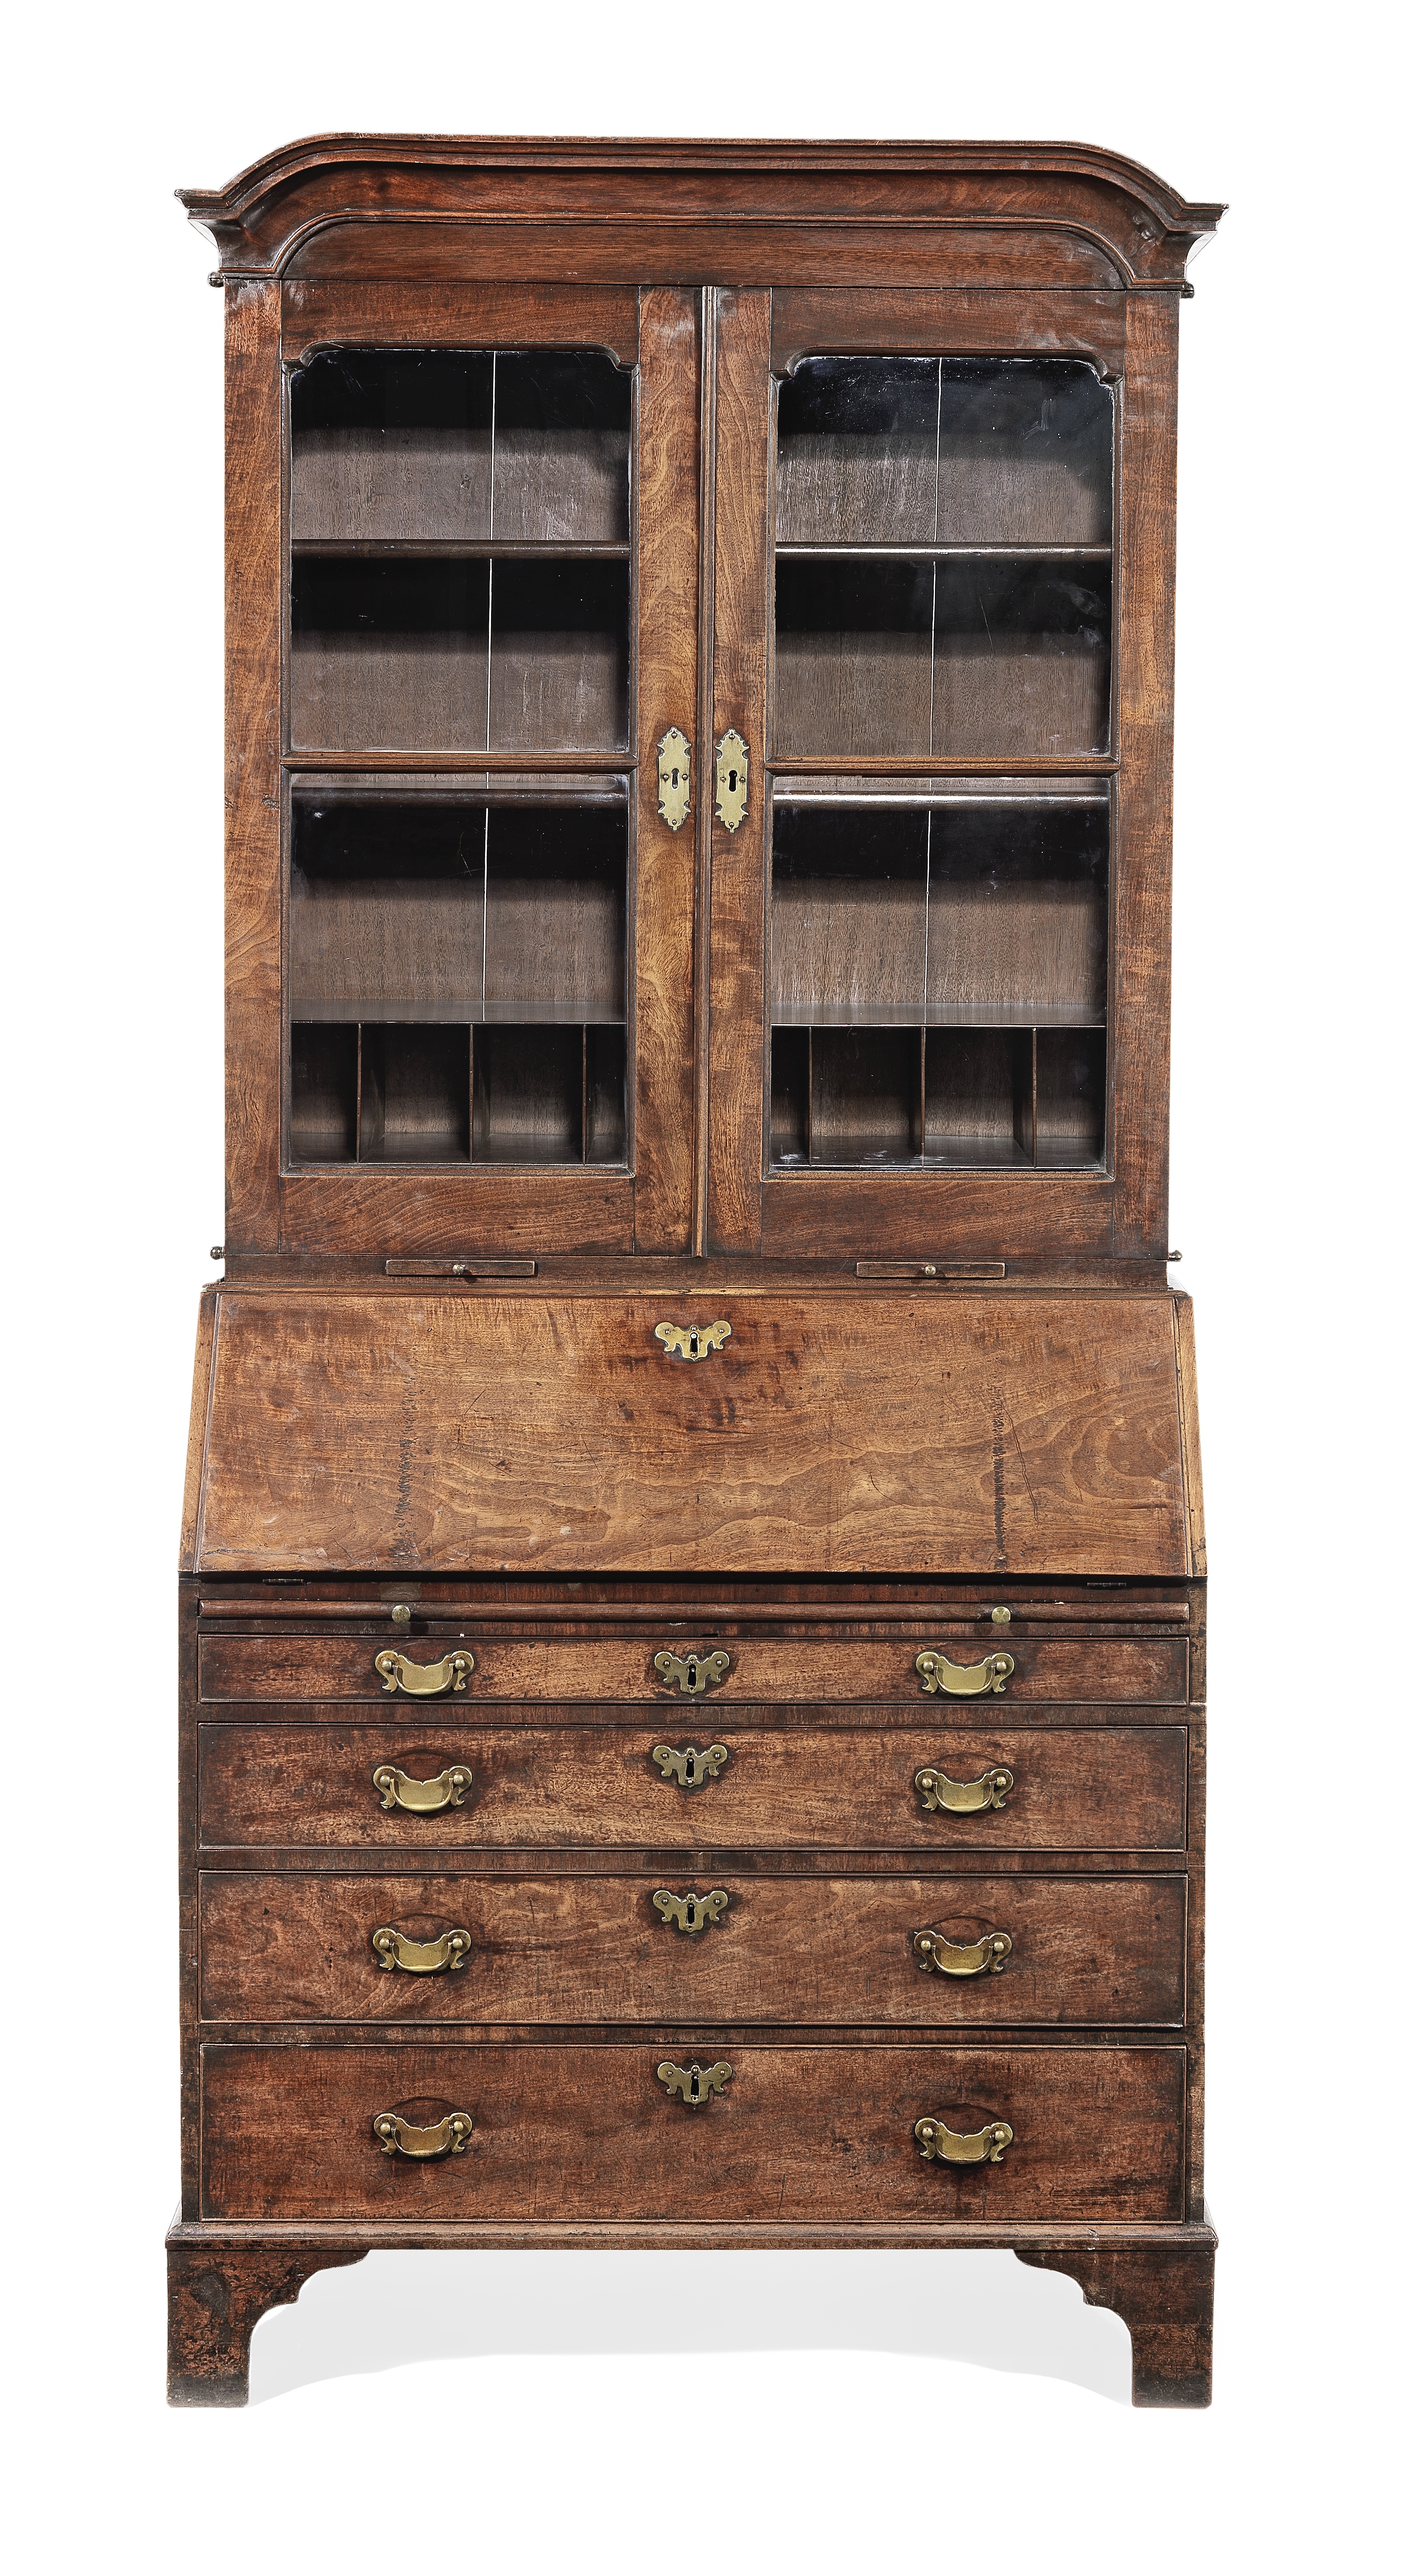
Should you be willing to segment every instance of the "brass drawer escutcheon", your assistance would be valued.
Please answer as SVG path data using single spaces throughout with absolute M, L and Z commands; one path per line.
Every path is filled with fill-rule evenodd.
M 973 1943 L 955 1944 L 934 1928 L 924 1927 L 914 1933 L 912 1944 L 920 1968 L 928 1973 L 937 1972 L 956 1977 L 974 1976 L 990 1970 L 994 1974 L 1001 1973 L 1014 1945 L 1011 1937 L 1001 1932 L 988 1933 Z
M 940 1810 L 955 1814 L 970 1814 L 1004 1807 L 1015 1782 L 1015 1774 L 1004 1765 L 990 1768 L 974 1781 L 958 1783 L 933 1766 L 925 1766 L 914 1775 L 914 1785 L 923 1808 L 931 1814 Z
M 683 1326 L 664 1321 L 654 1328 L 654 1336 L 664 1347 L 669 1356 L 689 1361 L 703 1360 L 732 1336 L 732 1326 L 727 1320 L 719 1319 L 702 1326 Z
M 916 2121 L 913 2133 L 926 2160 L 957 2164 L 997 2163 L 1002 2161 L 1006 2151 L 1014 2142 L 1014 2131 L 1007 2122 L 998 2120 L 973 2133 L 955 2133 L 938 2116 L 925 2116 Z
M 382 1679 L 384 1691 L 392 1695 L 398 1690 L 415 1697 L 435 1696 L 451 1691 L 462 1693 L 474 1668 L 474 1656 L 466 1650 L 455 1650 L 433 1665 L 419 1665 L 395 1650 L 384 1650 L 374 1657 L 374 1668 Z
M 691 1650 L 681 1657 L 668 1649 L 655 1652 L 653 1666 L 668 1686 L 677 1689 L 681 1695 L 701 1696 L 711 1686 L 721 1682 L 731 1667 L 731 1657 L 724 1649 L 717 1650 L 705 1656 Z
M 747 744 L 734 728 L 730 728 L 719 741 L 716 751 L 716 815 L 730 833 L 737 831 L 748 812 L 749 753 Z
M 372 1772 L 372 1784 L 379 1791 L 382 1808 L 388 1812 L 398 1807 L 410 1813 L 431 1814 L 452 1806 L 461 1807 L 474 1777 L 467 1765 L 455 1764 L 428 1779 L 421 1780 L 390 1764 L 382 1764 Z
M 370 1944 L 378 1955 L 380 1967 L 388 1972 L 399 1968 L 418 1975 L 462 1969 L 472 1947 L 470 1934 L 462 1928 L 453 1928 L 430 1942 L 417 1942 L 389 1925 L 373 1931 Z
M 670 727 L 658 743 L 658 812 L 672 831 L 678 832 L 689 815 L 691 786 L 691 746 L 679 727 Z
M 712 2095 L 720 2093 L 734 2071 L 728 2062 L 718 2062 L 704 2068 L 697 2061 L 684 2068 L 665 2060 L 656 2067 L 656 2075 L 672 2099 L 678 2099 L 691 2107 L 705 2107 Z
M 374 2116 L 371 2126 L 386 2156 L 401 2154 L 413 2159 L 425 2160 L 463 2153 L 474 2128 L 473 2118 L 465 2112 L 455 2110 L 431 2126 L 422 2128 L 407 2122 L 393 2111 Z
M 665 1922 L 673 1924 L 678 1932 L 692 1936 L 700 1934 L 719 1921 L 730 1900 L 727 1892 L 718 1889 L 702 1897 L 693 1891 L 681 1897 L 662 1889 L 653 1893 L 652 1904 Z
M 690 1745 L 678 1750 L 659 1743 L 652 1750 L 651 1758 L 666 1781 L 672 1781 L 685 1790 L 696 1790 L 706 1786 L 719 1775 L 729 1758 L 729 1748 L 716 1744 L 703 1750 Z
M 953 1662 L 937 1650 L 925 1650 L 915 1658 L 915 1669 L 921 1675 L 924 1692 L 961 1696 L 1004 1693 L 1007 1680 L 1015 1669 L 1015 1658 L 1008 1652 L 992 1652 L 975 1665 L 961 1665 Z

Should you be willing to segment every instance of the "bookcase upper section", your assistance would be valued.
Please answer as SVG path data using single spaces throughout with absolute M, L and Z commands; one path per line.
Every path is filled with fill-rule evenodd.
M 777 281 L 998 286 L 1037 282 L 1127 290 L 1180 288 L 1197 239 L 1215 229 L 1221 206 L 1189 202 L 1146 169 L 1122 156 L 1079 144 L 541 139 L 327 135 L 300 140 L 255 162 L 221 190 L 179 190 L 190 217 L 217 242 L 220 279 L 357 275 L 447 277 L 464 273 L 472 251 L 475 276 L 526 275 L 680 283 Z M 574 236 L 570 265 L 522 266 L 521 228 L 529 227 L 545 253 L 568 231 Z
M 893 1257 L 1153 1284 L 1166 1252 L 1177 318 L 1187 256 L 1218 217 L 1116 155 L 1065 145 L 540 142 L 351 136 L 292 145 L 186 209 L 219 243 L 227 341 L 227 1259 L 253 1261 L 760 1259 L 830 1266 Z

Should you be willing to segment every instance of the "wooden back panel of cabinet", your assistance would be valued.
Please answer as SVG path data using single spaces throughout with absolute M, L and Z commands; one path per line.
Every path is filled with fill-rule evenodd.
M 228 340 L 228 1254 L 233 1262 L 444 1252 L 833 1256 L 884 1253 L 1147 1266 L 1165 1253 L 1176 310 L 1188 249 L 1217 219 L 1119 156 L 1070 146 L 542 143 L 325 136 L 269 156 L 219 193 L 183 192 L 219 246 Z M 1066 367 L 1107 389 L 1116 421 L 1112 521 L 1091 583 L 1108 598 L 1109 682 L 1086 651 L 1029 654 L 1020 684 L 964 644 L 928 680 L 931 704 L 960 710 L 918 747 L 866 751 L 859 716 L 832 736 L 813 704 L 828 655 L 790 651 L 791 701 L 778 697 L 777 544 L 802 528 L 793 498 L 778 517 L 777 402 L 796 370 L 839 352 L 912 362 Z M 983 1038 L 977 1090 L 996 1077 L 1023 1161 L 1023 1090 L 1063 1103 L 1020 1169 L 946 1168 L 974 1079 L 958 1026 L 916 1031 L 913 1168 L 872 1171 L 866 1145 L 827 1136 L 829 1061 L 810 1072 L 808 1161 L 850 1167 L 786 1169 L 771 1120 L 774 814 L 789 797 L 1057 800 L 1086 785 L 1108 813 L 1109 998 L 1082 968 L 1089 1058 L 1072 1074 L 1060 1030 Z M 453 544 L 388 449 L 389 484 L 349 512 L 348 485 L 290 446 L 290 391 L 301 371 L 335 352 L 597 354 L 633 386 L 628 517 L 592 519 L 593 581 L 629 603 L 616 643 L 494 632 L 520 706 L 496 703 L 473 649 L 385 675 L 356 639 L 326 656 L 309 697 L 296 574 L 331 599 L 358 558 L 422 547 L 422 587 L 482 585 L 489 542 L 545 547 L 547 520 L 506 507 L 497 538 Z M 291 852 L 298 800 L 355 789 L 408 801 L 617 796 L 629 833 L 625 988 L 610 1008 L 608 1133 L 593 1138 L 593 1007 L 579 1003 L 580 1102 L 575 1105 L 567 973 L 513 1040 L 469 1038 L 477 1004 L 459 994 L 429 1040 L 373 1024 L 335 1028 L 315 971 L 310 1061 L 298 1057 Z M 693 744 L 692 811 L 677 832 L 656 807 L 656 745 L 674 727 Z M 734 831 L 714 804 L 713 745 L 732 727 L 751 748 L 750 803 Z M 1038 892 L 1014 931 L 1017 985 L 1049 933 Z M 427 469 L 447 510 L 483 469 L 477 452 L 457 484 L 452 460 Z M 950 516 L 961 537 L 1026 525 L 1004 500 L 993 523 Z M 517 1117 L 492 1136 L 494 1084 L 517 1086 Z M 489 690 L 482 745 L 462 692 Z M 301 1129 L 289 1106 L 300 1079 L 315 1103 Z M 434 1019 L 448 965 L 415 1007 Z
M 313 1571 L 908 1573 L 1182 1576 L 1203 1571 L 1188 1301 L 1164 1295 L 736 1296 L 717 1314 L 633 1295 L 342 1294 L 307 1288 L 209 1294 L 193 1415 L 184 1564 L 205 1574 Z M 730 1327 L 701 1360 L 672 1355 L 659 1332 L 680 1320 Z

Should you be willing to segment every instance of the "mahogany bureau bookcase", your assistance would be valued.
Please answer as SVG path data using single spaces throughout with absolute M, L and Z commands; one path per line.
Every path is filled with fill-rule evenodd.
M 1209 2397 L 1213 2248 L 1201 2162 L 1204 1577 L 1191 1314 L 1166 1275 L 1176 332 L 1186 256 L 1219 215 L 1109 152 L 1065 146 L 554 142 L 329 136 L 289 147 L 186 207 L 217 243 L 228 340 L 228 1175 L 224 1281 L 203 1296 L 181 1560 L 183 2202 L 169 2239 L 172 2398 L 241 2403 L 253 2323 L 315 2271 L 384 2247 L 995 2247 L 1070 2275 L 1131 2328 L 1136 2402 L 1197 2405 Z

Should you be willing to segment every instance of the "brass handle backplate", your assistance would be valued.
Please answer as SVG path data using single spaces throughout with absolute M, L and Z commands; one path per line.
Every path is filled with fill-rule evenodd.
M 420 1665 L 395 1650 L 385 1650 L 375 1655 L 374 1666 L 388 1695 L 399 1690 L 411 1696 L 422 1697 L 436 1696 L 450 1691 L 462 1692 L 474 1667 L 474 1656 L 466 1650 L 455 1650 L 434 1664 Z
M 458 1970 L 463 1967 L 472 1947 L 470 1934 L 462 1928 L 453 1928 L 430 1942 L 418 1942 L 390 1926 L 383 1926 L 371 1933 L 371 1946 L 378 1955 L 380 1967 L 388 1972 L 398 1968 L 417 1974 L 434 1973 L 445 1969 Z
M 665 2060 L 656 2067 L 656 2075 L 672 2099 L 677 2099 L 692 2107 L 705 2107 L 713 2094 L 720 2093 L 734 2071 L 728 2062 L 718 2062 L 704 2068 L 697 2061 L 684 2068 Z
M 671 727 L 658 743 L 658 812 L 672 831 L 678 832 L 690 813 L 691 766 L 691 745 L 678 727 Z
M 374 2116 L 371 2126 L 386 2156 L 401 2154 L 414 2159 L 426 2160 L 463 2153 L 475 2126 L 472 2117 L 463 2111 L 453 2111 L 431 2126 L 419 2128 L 392 2111 Z
M 393 1764 L 378 1765 L 371 1775 L 373 1785 L 379 1792 L 383 1809 L 389 1812 L 398 1807 L 408 1812 L 427 1814 L 462 1805 L 474 1777 L 467 1766 L 457 1763 L 428 1779 L 418 1779 Z
M 663 1889 L 654 1892 L 651 1903 L 665 1922 L 672 1924 L 681 1933 L 692 1936 L 700 1934 L 719 1921 L 729 1902 L 727 1891 L 715 1890 L 704 1896 L 691 1892 L 681 1898 Z
M 678 1750 L 659 1743 L 653 1748 L 651 1758 L 666 1781 L 673 1781 L 683 1789 L 694 1790 L 704 1787 L 719 1775 L 729 1758 L 729 1748 L 716 1744 L 703 1750 L 690 1745 Z
M 721 1648 L 704 1656 L 691 1649 L 683 1657 L 663 1648 L 653 1656 L 653 1665 L 667 1686 L 677 1689 L 681 1695 L 701 1696 L 711 1686 L 721 1682 L 731 1667 L 731 1656 Z
M 1015 1782 L 1015 1774 L 1005 1766 L 990 1767 L 978 1779 L 967 1782 L 955 1781 L 933 1766 L 925 1766 L 915 1774 L 914 1785 L 923 1808 L 931 1814 L 939 1810 L 956 1814 L 968 1814 L 1003 1808 Z
M 669 1356 L 689 1361 L 703 1360 L 731 1336 L 732 1326 L 727 1320 L 719 1319 L 704 1325 L 681 1326 L 671 1322 L 663 1322 L 654 1327 L 654 1338 L 663 1344 Z
M 748 813 L 749 753 L 747 744 L 734 728 L 729 728 L 716 747 L 716 816 L 730 833 L 736 832 Z
M 954 2133 L 938 2116 L 925 2116 L 916 2121 L 913 2133 L 926 2160 L 956 2164 L 997 2163 L 1002 2161 L 1006 2150 L 1014 2143 L 1014 2131 L 1006 2121 L 998 2120 L 973 2133 Z
M 991 1653 L 974 1665 L 956 1664 L 938 1650 L 925 1650 L 915 1658 L 915 1669 L 920 1674 L 925 1692 L 961 1696 L 1004 1693 L 1007 1679 L 1015 1669 L 1015 1658 L 1008 1652 Z
M 924 1927 L 914 1933 L 912 1945 L 920 1968 L 928 1973 L 937 1972 L 956 1977 L 974 1976 L 990 1970 L 994 1974 L 1000 1973 L 1014 1946 L 1011 1937 L 1001 1932 L 988 1933 L 972 1943 L 960 1944 L 952 1942 L 936 1929 Z

